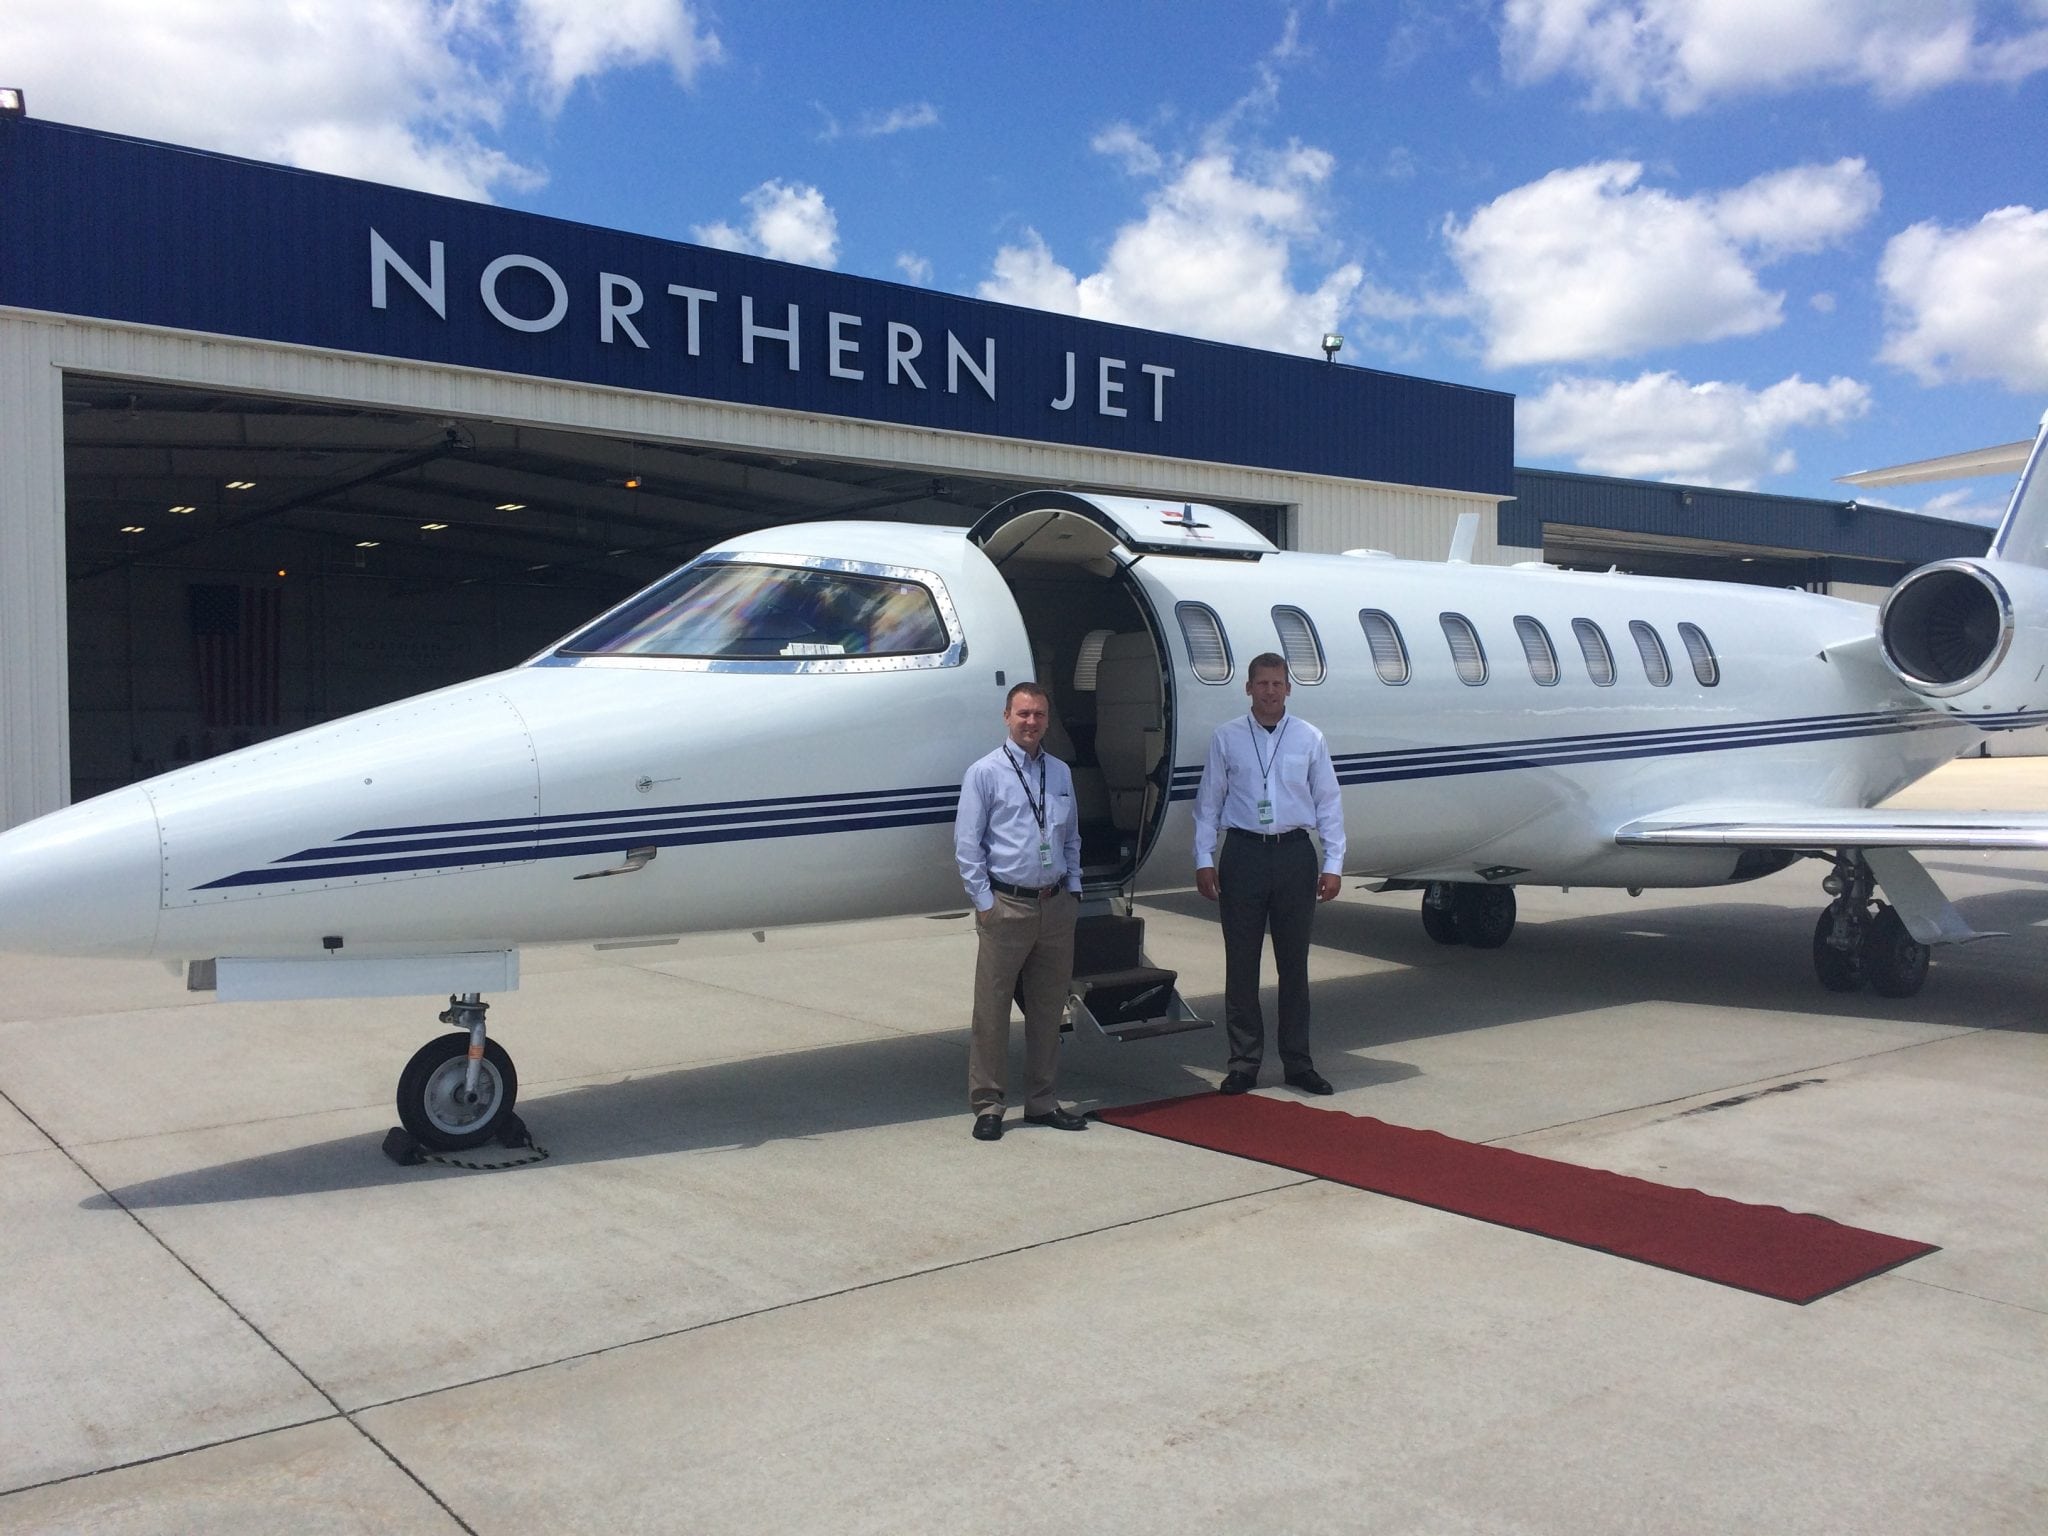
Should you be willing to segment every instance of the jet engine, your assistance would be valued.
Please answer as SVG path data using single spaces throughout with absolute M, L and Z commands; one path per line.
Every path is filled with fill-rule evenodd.
M 1960 716 L 2008 714 L 2048 707 L 2048 568 L 2003 560 L 1948 559 L 1912 571 L 1890 591 L 1879 612 L 1878 631 L 1884 662 L 1903 684 Z

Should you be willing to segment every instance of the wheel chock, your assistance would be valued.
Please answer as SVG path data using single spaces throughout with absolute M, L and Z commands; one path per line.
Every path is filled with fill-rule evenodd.
M 423 1160 L 417 1140 L 402 1127 L 394 1126 L 387 1131 L 381 1145 L 382 1152 L 395 1163 L 401 1166 L 412 1166 L 420 1164 Z

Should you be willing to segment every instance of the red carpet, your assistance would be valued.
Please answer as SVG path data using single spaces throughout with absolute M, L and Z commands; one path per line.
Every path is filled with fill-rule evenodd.
M 1201 1094 L 1097 1112 L 1102 1121 L 1589 1248 L 1800 1305 L 1930 1252 L 1937 1246 L 1841 1225 L 1822 1217 L 1749 1204 L 1338 1112 L 1255 1095 Z

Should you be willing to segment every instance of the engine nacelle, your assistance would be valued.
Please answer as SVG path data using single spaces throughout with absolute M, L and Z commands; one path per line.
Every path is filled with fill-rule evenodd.
M 1903 578 L 1888 594 L 1879 612 L 1878 630 L 1884 662 L 1903 684 L 1960 716 L 2048 710 L 2048 569 L 2002 560 L 1951 559 L 1923 566 Z

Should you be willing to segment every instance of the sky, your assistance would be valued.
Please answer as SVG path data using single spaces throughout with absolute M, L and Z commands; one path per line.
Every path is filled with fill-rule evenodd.
M 2048 403 L 2048 0 L 1315 0 L 868 1 L 836 5 L 766 0 L 6 0 L 0 7 L 0 84 L 23 87 L 31 115 L 485 201 L 523 210 L 989 299 L 1316 357 L 1326 331 L 1346 338 L 1336 361 L 1513 393 L 1518 464 L 1847 500 L 1837 475 L 2031 437 Z M 1887 490 L 1884 503 L 1943 516 L 1995 521 L 2010 486 L 1977 480 Z

